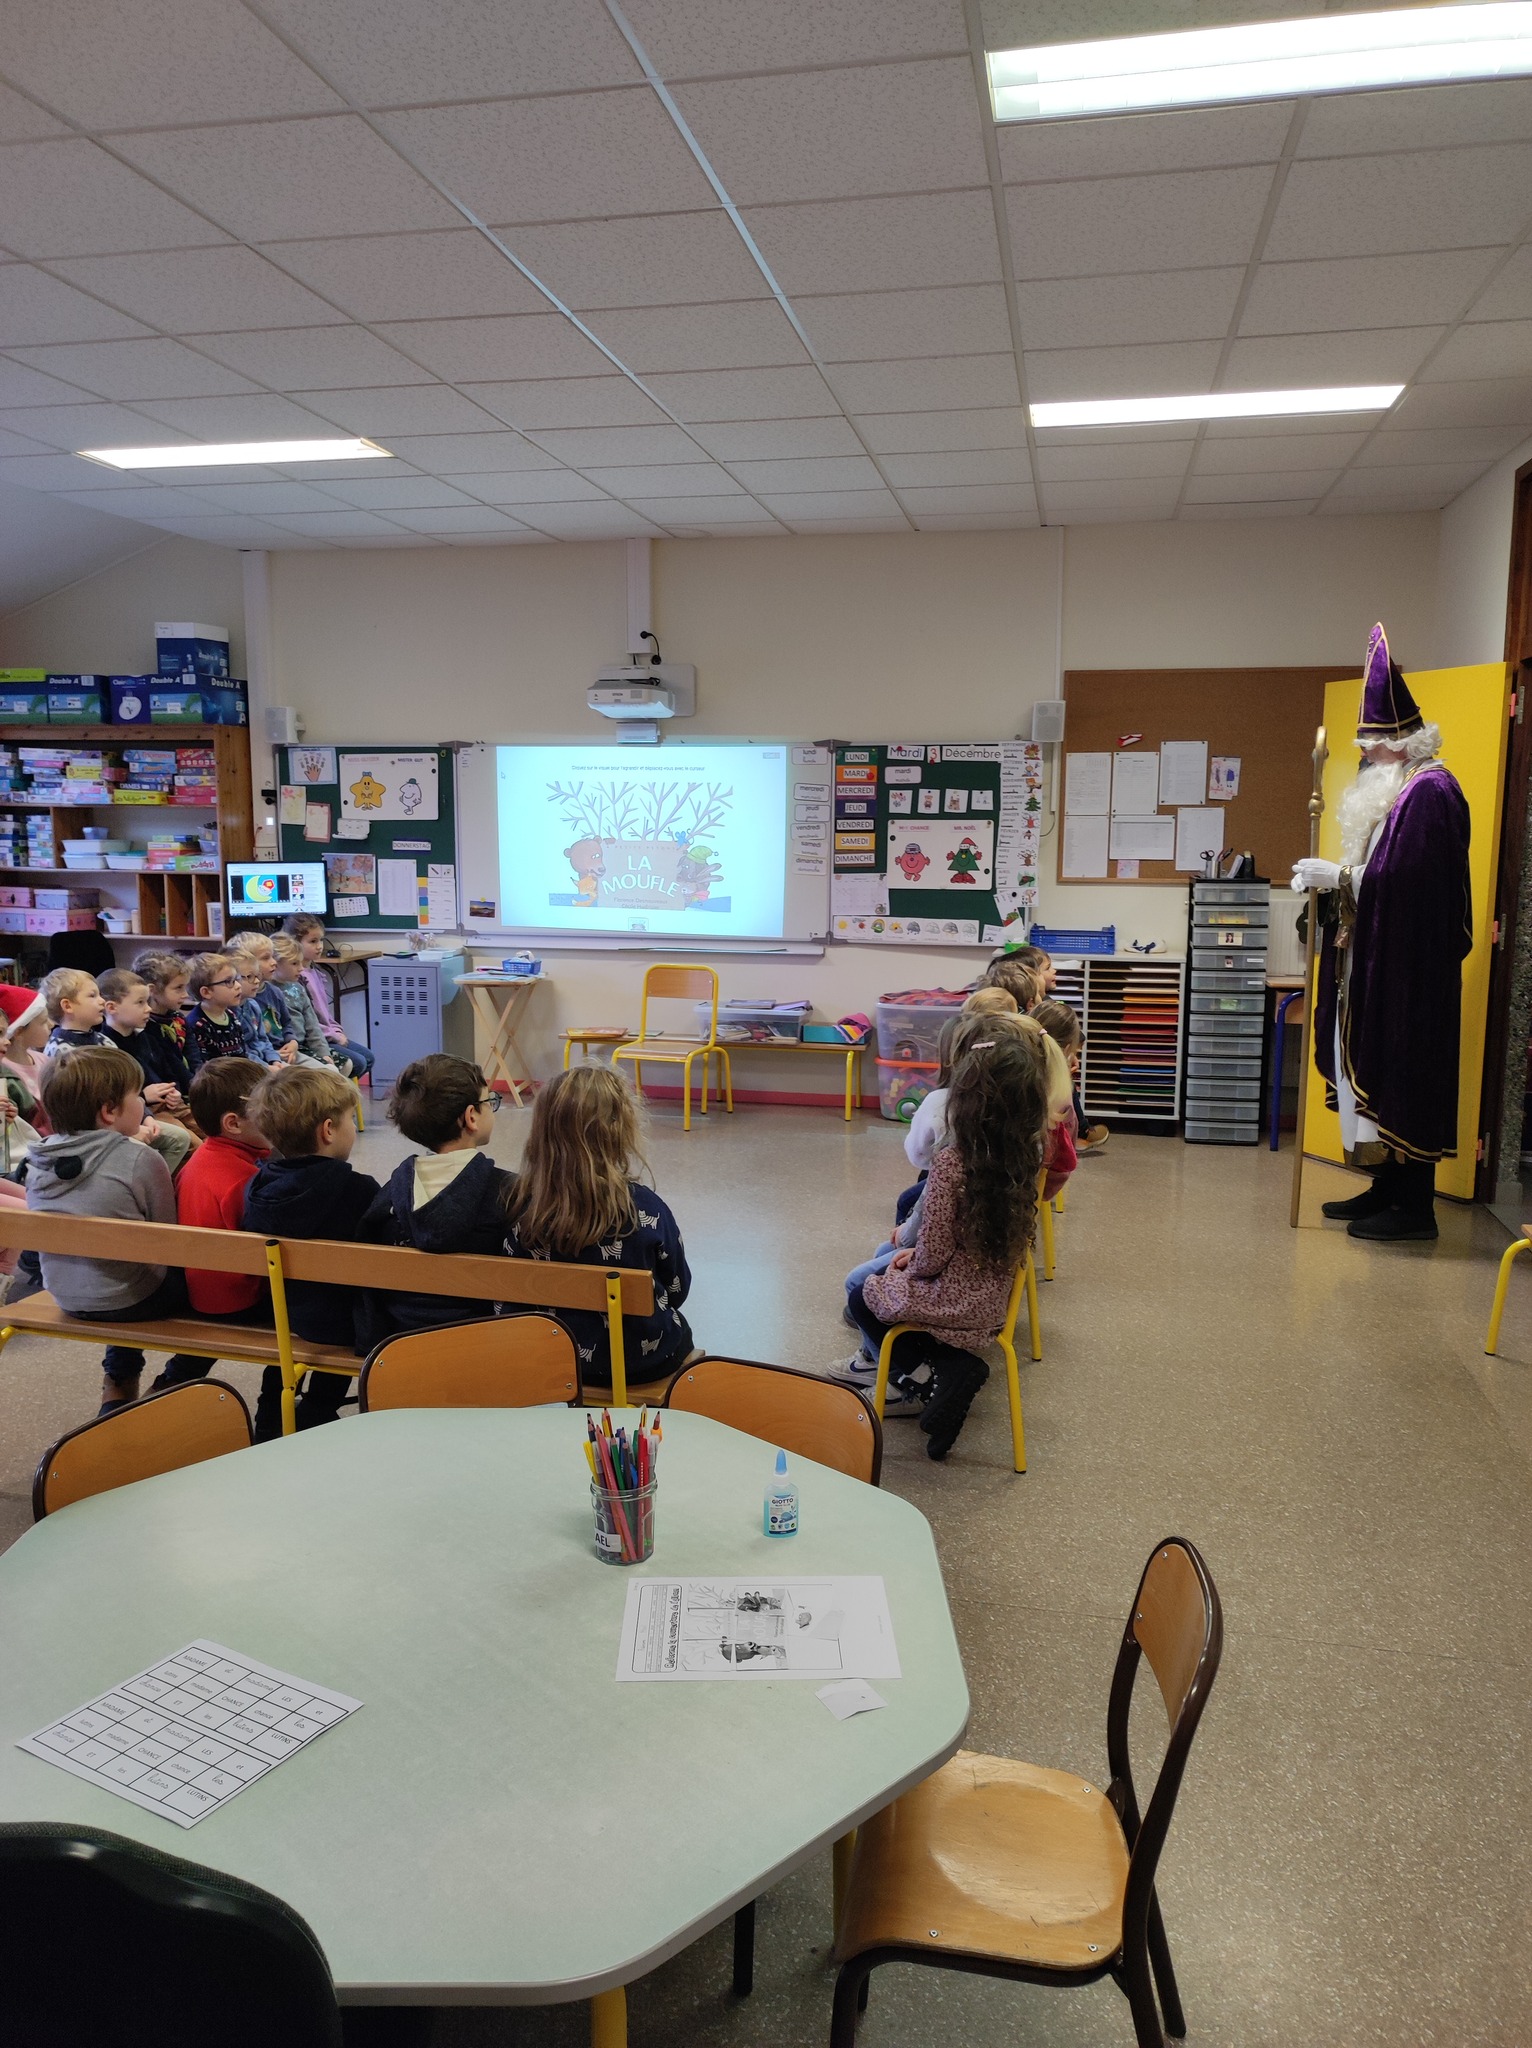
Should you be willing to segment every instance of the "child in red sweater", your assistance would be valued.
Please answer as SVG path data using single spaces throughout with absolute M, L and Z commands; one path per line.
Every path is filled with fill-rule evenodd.
M 242 1226 L 247 1187 L 270 1151 L 268 1143 L 245 1114 L 249 1096 L 266 1071 L 262 1064 L 240 1057 L 219 1057 L 205 1062 L 191 1078 L 189 1096 L 191 1112 L 207 1140 L 189 1157 L 176 1179 L 177 1220 L 182 1225 L 238 1231 Z M 268 1323 L 272 1314 L 266 1281 L 253 1276 L 189 1268 L 185 1280 L 193 1312 L 225 1321 Z

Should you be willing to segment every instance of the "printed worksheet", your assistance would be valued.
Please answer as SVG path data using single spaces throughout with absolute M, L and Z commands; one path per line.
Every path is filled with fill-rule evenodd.
M 882 1576 L 787 1580 L 765 1575 L 753 1578 L 669 1580 L 641 1579 L 629 1583 L 616 1676 L 620 1680 L 673 1680 L 782 1678 L 899 1677 L 901 1672 Z
M 191 1827 L 318 1736 L 360 1708 L 359 1700 L 275 1669 L 210 1640 L 198 1639 L 16 1745 L 183 1828 Z

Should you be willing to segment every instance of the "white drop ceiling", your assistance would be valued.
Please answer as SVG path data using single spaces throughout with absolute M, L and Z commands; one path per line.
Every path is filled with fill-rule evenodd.
M 1439 509 L 1532 430 L 1532 81 L 995 129 L 983 87 L 983 47 L 1320 11 L 1312 0 L 676 0 L 10 0 L 0 63 L 0 493 L 47 495 L 55 528 L 66 508 L 238 547 L 446 546 L 618 536 L 986 529 L 1081 522 Z M 1388 416 L 1032 432 L 1029 401 L 1404 380 L 1409 389 Z M 381 439 L 389 461 L 132 476 L 79 460 L 78 447 L 339 433 Z

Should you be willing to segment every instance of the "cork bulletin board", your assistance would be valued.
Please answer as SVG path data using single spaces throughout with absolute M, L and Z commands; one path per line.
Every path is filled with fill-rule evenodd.
M 1065 671 L 1066 735 L 1062 753 L 1157 753 L 1163 741 L 1206 741 L 1209 756 L 1239 759 L 1239 792 L 1225 804 L 1224 846 L 1253 853 L 1258 876 L 1284 879 L 1294 861 L 1308 854 L 1308 812 L 1315 733 L 1323 718 L 1325 684 L 1359 674 L 1356 660 L 1331 666 L 1228 669 Z M 1087 886 L 1155 884 L 1190 880 L 1170 859 L 1142 859 L 1136 877 L 1118 876 L 1115 860 Z M 1057 833 L 1057 862 L 1061 869 L 1064 833 Z M 1060 884 L 1071 887 L 1076 879 L 1057 874 Z

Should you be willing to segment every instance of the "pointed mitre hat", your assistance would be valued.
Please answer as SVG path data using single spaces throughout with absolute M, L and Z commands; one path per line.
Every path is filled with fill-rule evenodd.
M 1371 742 L 1398 740 L 1423 728 L 1424 720 L 1399 668 L 1391 659 L 1383 625 L 1378 622 L 1370 633 L 1365 664 L 1363 697 L 1357 732 L 1358 741 Z

